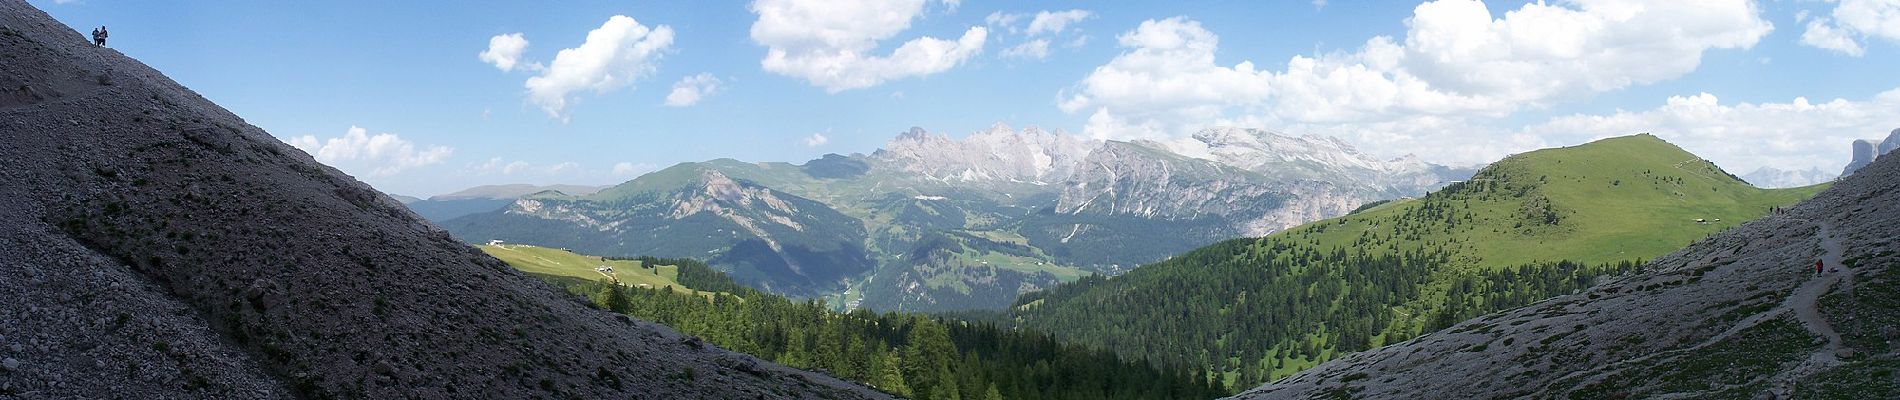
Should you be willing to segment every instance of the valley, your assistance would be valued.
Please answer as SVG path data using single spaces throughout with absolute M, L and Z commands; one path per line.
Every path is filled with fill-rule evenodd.
M 1232 393 L 1209 385 L 1203 374 L 1136 361 L 1124 361 L 1113 353 L 1069 344 L 1046 335 L 1000 329 L 995 326 L 902 313 L 875 313 L 862 309 L 846 312 L 831 311 L 821 303 L 800 301 L 747 288 L 698 261 L 683 259 L 612 260 L 541 247 L 502 244 L 481 246 L 483 250 L 518 269 L 588 299 L 596 308 L 663 324 L 711 344 L 797 368 L 820 371 L 904 397 L 925 399 L 1172 398 L 1209 398 Z M 593 270 L 602 264 L 613 266 L 618 282 Z
M 1900 88 L 1890 90 L 1900 1 L 1672 1 L 1167 2 L 1163 3 L 759 0 L 721 2 L 239 3 L 0 0 L 0 256 L 0 399 L 565 399 L 1010 400 L 1340 399 L 1900 399 L 1900 147 Z

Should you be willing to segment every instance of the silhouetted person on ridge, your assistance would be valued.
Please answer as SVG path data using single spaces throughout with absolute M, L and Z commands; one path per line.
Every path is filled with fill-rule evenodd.
M 93 31 L 93 37 L 95 45 L 103 47 L 106 43 L 107 38 L 109 34 L 106 27 L 103 25 Z

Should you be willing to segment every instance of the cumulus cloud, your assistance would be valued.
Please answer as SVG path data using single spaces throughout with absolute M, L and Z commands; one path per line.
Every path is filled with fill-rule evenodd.
M 1002 28 L 1012 33 L 1020 32 L 1020 28 L 1016 23 L 1026 16 L 1024 14 L 1006 13 L 1000 11 L 996 11 L 986 16 L 985 21 L 986 25 Z
M 1865 53 L 1861 41 L 1868 38 L 1881 38 L 1886 40 L 1900 42 L 1900 0 L 1839 0 L 1838 5 L 1830 14 L 1832 18 L 1816 17 L 1809 21 L 1800 42 L 1806 45 L 1834 51 L 1857 58 Z M 1797 15 L 1797 20 L 1805 19 L 1807 10 Z
M 999 55 L 1004 58 L 1044 60 L 1048 58 L 1053 39 L 1059 39 L 1064 32 L 1074 32 L 1073 25 L 1094 16 L 1091 11 L 1079 9 L 1073 9 L 1064 11 L 1039 11 L 1035 15 L 995 12 L 984 18 L 987 25 L 1005 30 L 1012 34 L 1021 34 L 1023 41 L 1005 48 Z M 1086 43 L 1088 37 L 1084 35 L 1074 34 L 1074 38 L 1068 40 L 1069 47 L 1079 47 Z M 1026 18 L 1029 20 L 1026 24 L 1019 23 Z
M 539 75 L 529 78 L 525 83 L 530 101 L 539 106 L 552 117 L 566 119 L 566 110 L 575 101 L 574 93 L 591 89 L 596 93 L 605 93 L 632 86 L 635 81 L 653 73 L 662 55 L 670 49 L 674 38 L 674 31 L 667 24 L 650 28 L 627 16 L 615 15 L 600 27 L 589 32 L 584 42 L 578 47 L 561 50 Z
M 982 51 L 988 32 L 984 27 L 972 26 L 954 41 L 930 37 L 920 37 L 907 41 L 885 56 L 873 55 L 879 43 L 908 29 L 912 21 L 922 14 L 925 0 L 757 0 L 748 7 L 759 17 L 750 29 L 750 37 L 757 43 L 767 47 L 767 54 L 761 62 L 762 68 L 769 72 L 802 79 L 831 93 L 874 86 L 890 80 L 941 73 L 961 64 Z
M 1096 69 L 1079 84 L 1080 90 L 1058 104 L 1066 113 L 1093 109 L 1085 131 L 1101 139 L 1158 138 L 1183 127 L 1166 125 L 1193 123 L 1205 124 L 1219 119 L 1230 106 L 1257 104 L 1268 95 L 1270 73 L 1256 70 L 1249 61 L 1229 67 L 1215 64 L 1214 54 L 1219 38 L 1195 21 L 1178 17 L 1169 19 L 1144 21 L 1135 30 L 1118 36 L 1118 43 L 1129 50 Z
M 1416 6 L 1404 38 L 1374 37 L 1354 51 L 1291 58 L 1280 72 L 1258 70 L 1248 61 L 1221 66 L 1213 57 L 1219 39 L 1196 22 L 1179 17 L 1147 21 L 1118 39 L 1125 52 L 1095 70 L 1059 101 L 1065 112 L 1090 112 L 1087 130 L 1097 137 L 1122 138 L 1176 135 L 1211 123 L 1232 122 L 1290 125 L 1301 124 L 1399 122 L 1428 116 L 1447 121 L 1473 117 L 1501 117 L 1521 109 L 1586 98 L 1593 94 L 1676 78 L 1695 70 L 1707 50 L 1750 48 L 1772 29 L 1752 0 L 1647 3 L 1619 0 L 1578 1 L 1555 5 L 1534 1 L 1495 19 L 1483 3 L 1473 0 L 1439 0 Z
M 1047 11 L 1041 11 L 1036 14 L 1023 33 L 1031 36 L 1042 34 L 1053 34 L 1060 33 L 1070 25 L 1088 18 L 1093 15 L 1090 11 L 1079 9 L 1053 12 Z
M 1049 54 L 1049 40 L 1045 39 L 1034 39 L 1005 49 L 999 55 L 1008 58 L 1041 59 L 1046 59 Z
M 656 169 L 653 164 L 646 163 L 618 162 L 611 168 L 611 173 L 616 176 L 631 176 Z
M 1815 168 L 1837 169 L 1846 163 L 1849 142 L 1855 139 L 1881 138 L 1900 123 L 1900 87 L 1861 101 L 1838 99 L 1815 103 L 1805 98 L 1796 98 L 1784 103 L 1744 103 L 1722 104 L 1716 95 L 1708 93 L 1671 97 L 1659 108 L 1641 111 L 1619 111 L 1606 115 L 1576 115 L 1560 117 L 1522 129 L 1525 133 L 1544 137 L 1569 138 L 1568 142 L 1643 132 L 1652 132 L 1733 172 L 1744 172 L 1767 166 L 1788 170 Z
M 672 90 L 665 99 L 664 105 L 675 107 L 683 107 L 695 105 L 702 99 L 715 93 L 721 89 L 721 80 L 709 73 L 701 73 L 683 78 L 672 86 Z
M 560 174 L 570 172 L 576 172 L 581 170 L 580 164 L 571 161 L 569 162 L 563 162 L 551 165 L 546 168 L 546 173 L 551 174 Z
M 529 43 L 521 33 L 511 33 L 491 37 L 488 49 L 478 54 L 479 59 L 494 66 L 504 72 L 512 71 L 518 64 Z
M 816 147 L 828 143 L 829 139 L 827 136 L 822 133 L 814 133 L 804 139 L 804 143 L 809 147 Z
M 463 173 L 473 175 L 540 176 L 577 176 L 589 174 L 590 171 L 577 162 L 568 161 L 549 164 L 540 164 L 517 160 L 510 161 L 500 157 L 493 157 L 480 164 L 467 164 Z M 597 175 L 599 171 L 595 170 L 591 172 Z
M 322 140 L 312 134 L 291 138 L 289 144 L 311 154 L 319 161 L 344 170 L 369 169 L 371 176 L 386 176 L 395 174 L 407 169 L 441 163 L 453 154 L 452 148 L 444 146 L 429 146 L 420 150 L 415 144 L 392 133 L 369 135 L 365 129 L 353 125 L 341 136 Z
M 1817 18 L 1808 22 L 1806 29 L 1801 38 L 1802 44 L 1818 48 L 1835 51 L 1849 56 L 1858 57 L 1864 55 L 1864 50 L 1857 41 L 1846 30 L 1832 26 L 1826 18 Z

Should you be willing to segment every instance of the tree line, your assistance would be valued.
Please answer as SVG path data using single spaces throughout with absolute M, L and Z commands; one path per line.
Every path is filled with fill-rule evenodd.
M 818 301 L 798 301 L 750 289 L 696 260 L 640 258 L 643 263 L 680 266 L 679 282 L 693 289 L 725 292 L 710 298 L 672 293 L 669 288 L 644 289 L 570 278 L 544 277 L 574 293 L 588 297 L 596 307 L 659 323 L 719 346 L 797 368 L 815 370 L 868 385 L 896 395 L 919 399 L 1164 399 L 1220 397 L 1229 394 L 1204 371 L 1181 368 L 1164 368 L 1139 359 L 1125 360 L 1113 352 L 1067 344 L 1046 335 L 999 328 L 993 324 L 900 313 L 876 313 L 866 310 L 837 313 Z

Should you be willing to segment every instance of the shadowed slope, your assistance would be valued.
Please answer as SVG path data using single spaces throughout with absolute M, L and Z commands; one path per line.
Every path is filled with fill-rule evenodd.
M 664 327 L 599 312 L 455 240 L 371 188 L 321 164 L 147 67 L 110 49 L 92 47 L 70 29 L 19 0 L 0 0 L 0 129 L 6 140 L 0 155 L 0 259 L 0 346 L 9 365 L 0 374 L 0 394 L 42 398 L 260 398 L 281 397 L 404 398 L 656 397 L 663 398 L 876 398 L 882 394 L 825 376 L 777 366 L 690 340 Z

